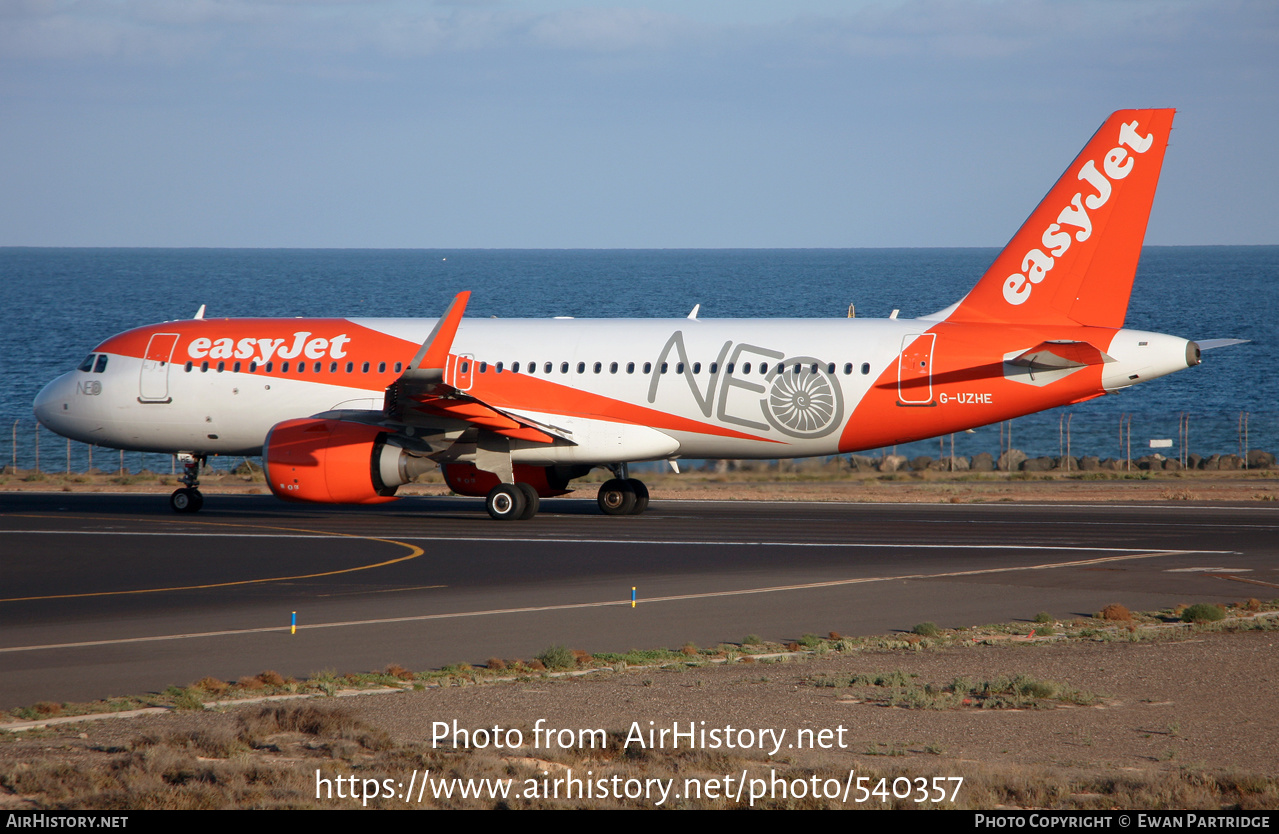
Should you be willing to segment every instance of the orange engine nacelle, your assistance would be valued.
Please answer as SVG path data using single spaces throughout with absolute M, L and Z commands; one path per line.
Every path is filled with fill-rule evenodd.
M 400 448 L 386 443 L 386 433 L 377 426 L 331 419 L 294 419 L 277 424 L 269 432 L 263 448 L 266 478 L 272 492 L 281 499 L 306 502 L 371 504 L 395 500 L 396 489 L 433 465 L 430 461 L 408 455 Z
M 450 463 L 440 465 L 447 486 L 459 495 L 484 497 L 501 482 L 496 474 L 478 469 L 471 463 Z M 542 498 L 554 497 L 566 494 L 571 491 L 567 486 L 568 478 L 555 467 L 540 466 L 525 464 L 514 464 L 513 469 L 514 480 L 531 485 Z

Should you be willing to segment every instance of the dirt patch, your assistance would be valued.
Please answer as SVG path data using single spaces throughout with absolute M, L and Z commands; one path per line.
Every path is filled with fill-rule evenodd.
M 545 797 L 542 787 L 590 778 L 625 787 L 627 780 L 670 779 L 677 789 L 659 807 L 1273 808 L 1279 799 L 1279 743 L 1276 632 L 1261 628 L 1241 633 L 1196 629 L 1100 632 L 1068 641 L 953 637 L 944 643 L 893 637 L 805 657 L 684 663 L 480 684 L 456 676 L 452 685 L 388 694 L 182 712 L 0 735 L 0 806 L 10 808 L 294 807 L 364 807 L 364 793 L 376 793 L 366 807 L 658 807 L 656 798 L 607 795 Z M 965 698 L 910 701 L 904 694 L 1012 680 L 1034 683 L 1023 703 L 995 705 Z M 456 792 L 467 778 L 490 787 L 505 779 L 513 795 L 437 796 L 447 783 Z M 863 802 L 812 795 L 851 778 L 866 777 Z M 647 746 L 650 730 L 720 731 L 685 743 Z M 724 792 L 726 780 L 773 786 L 753 802 Z M 934 787 L 955 788 L 953 800 L 930 795 Z M 586 741 L 601 730 L 599 746 Z M 908 786 L 927 784 L 922 796 Z

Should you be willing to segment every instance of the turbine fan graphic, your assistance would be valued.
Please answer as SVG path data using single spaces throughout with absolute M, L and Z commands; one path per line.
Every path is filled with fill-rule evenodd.
M 769 421 L 782 433 L 799 438 L 808 438 L 821 436 L 829 432 L 836 424 L 842 410 L 842 400 L 837 386 L 818 361 L 808 357 L 789 360 L 773 373 L 771 390 L 768 397 L 766 412 Z

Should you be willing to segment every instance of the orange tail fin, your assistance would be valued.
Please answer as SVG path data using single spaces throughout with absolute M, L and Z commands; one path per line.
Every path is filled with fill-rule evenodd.
M 972 291 L 945 317 L 951 321 L 1034 323 L 1122 327 L 1175 110 L 1167 109 L 1118 111 L 1110 116 L 1010 241 Z

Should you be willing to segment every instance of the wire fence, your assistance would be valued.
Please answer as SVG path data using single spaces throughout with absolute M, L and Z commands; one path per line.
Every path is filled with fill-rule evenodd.
M 1029 457 L 1080 458 L 1090 456 L 1126 461 L 1156 453 L 1187 466 L 1193 456 L 1236 455 L 1246 461 L 1251 450 L 1279 451 L 1279 413 L 1242 411 L 1230 414 L 1202 414 L 1198 413 L 1097 415 L 1068 412 L 1048 412 L 999 423 L 974 430 L 863 452 L 870 456 L 896 454 L 911 458 L 925 455 L 939 459 L 951 456 L 970 458 L 984 452 L 996 457 L 1013 448 Z M 183 468 L 173 455 L 120 450 L 81 443 L 56 435 L 32 419 L 12 421 L 5 466 L 10 471 L 80 474 L 94 472 L 128 474 L 146 472 L 178 475 Z M 209 457 L 208 467 L 229 472 L 244 463 L 242 456 Z

